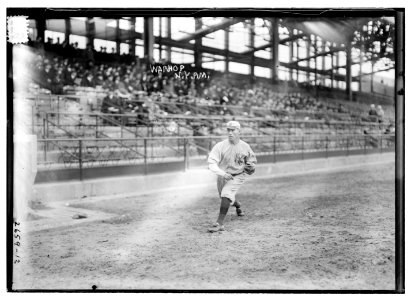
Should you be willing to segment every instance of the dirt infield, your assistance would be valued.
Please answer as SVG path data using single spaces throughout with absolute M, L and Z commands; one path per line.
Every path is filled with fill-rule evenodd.
M 84 208 L 118 214 L 116 218 L 72 227 L 36 232 L 25 238 L 25 244 L 29 246 L 21 263 L 15 266 L 15 289 L 91 289 L 94 284 L 99 289 L 221 289 L 225 290 L 238 289 L 344 289 L 391 290 L 395 288 L 394 265 L 395 211 L 394 164 L 390 163 L 346 171 L 326 172 L 270 179 L 248 181 L 238 195 L 247 216 L 238 219 L 232 207 L 226 219 L 226 232 L 214 234 L 207 233 L 206 229 L 216 219 L 219 207 L 216 188 L 206 188 L 168 194 L 154 194 L 131 198 L 85 203 L 77 206 Z

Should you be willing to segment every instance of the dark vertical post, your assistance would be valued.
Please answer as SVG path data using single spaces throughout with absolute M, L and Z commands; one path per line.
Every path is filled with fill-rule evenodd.
M 187 139 L 185 138 L 183 139 L 184 151 L 184 171 L 188 170 L 187 169 L 188 162 L 187 149 Z
M 45 121 L 46 125 L 45 127 L 46 129 L 46 137 L 48 140 L 49 136 L 49 126 L 48 117 L 48 113 L 46 113 L 46 123 Z
M 147 140 L 148 139 L 144 138 L 144 173 L 146 176 L 148 172 L 146 171 L 148 171 L 147 168 Z
M 317 59 L 318 50 L 317 43 L 317 36 L 315 36 L 314 41 L 314 58 L 315 62 L 314 66 L 315 84 L 316 94 L 318 98 L 318 81 L 318 76 L 317 72 L 318 68 Z
M 296 61 L 299 61 L 300 57 L 299 52 L 300 45 L 299 47 L 299 38 L 295 41 L 296 53 Z M 296 80 L 297 84 L 299 81 L 299 77 L 300 73 L 299 72 L 299 68 L 296 68 Z
M 308 69 L 310 66 L 310 61 L 309 57 L 311 56 L 311 48 L 312 44 L 311 40 L 311 36 L 310 34 L 307 38 L 306 47 L 306 58 L 307 56 L 306 65 Z M 308 81 L 310 77 L 309 76 L 310 75 L 308 71 L 307 70 L 308 75 L 307 74 L 307 79 Z
M 44 147 L 43 151 L 44 149 L 44 162 L 47 162 L 47 151 L 48 143 L 46 140 L 43 146 Z
M 328 158 L 328 136 L 326 136 L 326 158 Z
M 273 139 L 273 163 L 276 163 L 276 136 L 274 136 Z
M 253 84 L 254 84 L 255 66 L 255 58 L 254 51 L 251 51 L 250 56 L 250 83 Z M 249 42 L 251 49 L 254 49 L 255 30 L 254 27 L 254 19 L 251 19 L 251 24 L 249 32 L 248 31 L 249 37 Z
M 71 33 L 71 22 L 70 18 L 66 19 L 65 20 L 65 39 L 68 43 L 69 42 L 69 38 Z
M 304 137 L 302 134 L 301 146 L 302 144 L 302 152 L 301 150 L 302 156 L 302 160 L 304 160 Z
M 362 67 L 363 63 L 364 47 L 363 37 L 361 37 L 360 52 L 360 56 L 359 73 L 358 77 L 359 87 L 359 92 L 362 92 Z
M 293 60 L 294 54 L 293 56 L 294 48 L 294 44 L 293 40 L 291 40 L 288 42 L 289 58 L 289 62 L 290 64 L 294 61 Z M 293 69 L 291 66 L 289 69 L 289 80 L 290 82 L 293 81 Z M 289 37 L 292 38 L 293 36 L 293 29 L 291 28 L 289 28 Z
M 43 118 L 43 137 L 45 140 L 46 136 L 46 120 L 47 119 Z
M 98 115 L 95 115 L 95 122 L 96 128 L 95 133 L 95 137 L 98 138 Z
M 198 50 L 201 48 L 202 42 L 202 37 L 197 37 L 195 38 L 194 51 L 194 63 L 196 68 L 200 69 L 202 66 L 202 53 Z M 195 31 L 198 31 L 202 29 L 202 19 L 200 18 L 195 18 Z
M 83 166 L 82 157 L 82 140 L 79 140 L 79 169 L 80 181 L 84 180 L 83 179 L 83 168 L 82 164 Z
M 315 36 L 314 41 L 314 52 L 315 68 L 314 73 L 315 83 L 315 87 L 316 99 L 318 100 L 319 95 L 318 82 L 318 65 L 317 61 L 318 49 L 318 38 L 319 37 Z
M 129 54 L 134 58 L 136 55 L 136 42 L 134 37 L 129 39 Z M 135 29 L 136 19 L 135 17 L 131 17 L 129 18 L 130 22 L 130 27 L 131 35 L 134 36 L 135 34 Z
M 169 17 L 167 17 L 167 38 L 170 39 L 171 39 L 171 18 Z M 169 63 L 171 60 L 171 48 L 172 47 L 168 46 L 166 48 L 166 58 Z
M 331 89 L 335 88 L 334 87 L 334 52 L 333 52 L 330 54 L 331 58 L 331 71 L 330 69 L 331 73 Z
M 321 70 L 324 71 L 326 67 L 325 64 L 326 56 L 328 55 L 323 54 L 322 57 L 322 65 Z M 322 52 L 325 53 L 326 51 L 326 43 L 323 39 L 322 41 Z M 322 74 L 322 85 L 325 86 L 325 79 L 326 79 L 324 74 Z
M 229 38 L 230 32 L 229 28 L 226 28 L 224 32 L 225 32 L 224 39 L 224 48 L 225 64 L 225 68 L 224 70 L 227 74 L 229 71 Z
M 122 54 L 120 52 L 120 42 L 121 44 L 120 35 L 121 34 L 120 27 L 120 21 L 118 18 L 116 21 L 115 42 L 116 40 L 116 54 L 118 55 Z
M 41 38 L 42 42 L 47 42 L 45 41 L 44 41 L 46 26 L 46 21 L 44 17 L 38 17 L 40 18 L 36 18 L 36 23 L 37 35 L 37 39 Z
M 58 95 L 57 97 L 57 125 L 60 125 L 59 120 L 60 122 L 60 99 L 61 99 Z
M 144 54 L 150 63 L 152 61 L 153 55 L 154 40 L 153 29 L 153 17 L 144 17 L 144 32 L 143 36 L 144 42 Z
M 159 33 L 158 37 L 159 37 L 158 41 L 159 53 L 159 60 L 163 59 L 162 58 L 162 47 L 163 49 L 162 44 L 162 19 L 164 18 L 160 17 L 158 18 L 159 20 Z
M 279 22 L 278 18 L 272 18 L 271 21 L 271 45 L 272 43 L 271 52 L 271 58 L 272 62 L 271 71 L 271 79 L 273 84 L 275 84 L 278 82 L 278 78 L 279 56 L 279 34 L 278 32 Z
M 347 136 L 346 141 L 346 155 L 349 156 L 349 136 Z
M 396 106 L 395 117 L 395 164 L 396 176 L 395 181 L 396 187 L 395 192 L 397 201 L 396 202 L 395 210 L 396 214 L 396 229 L 395 233 L 396 241 L 395 261 L 396 277 L 396 291 L 404 293 L 404 249 L 405 251 L 404 244 L 404 204 L 405 200 L 404 195 L 404 173 L 405 169 L 404 156 L 405 152 L 404 143 L 404 82 L 404 73 L 405 69 L 404 62 L 404 58 L 405 54 L 404 49 L 404 11 L 397 11 L 395 21 L 395 62 L 395 102 Z
M 123 133 L 124 121 L 124 117 L 121 116 L 120 119 L 121 117 L 120 121 L 121 133 L 121 138 L 123 138 Z
M 88 17 L 86 23 L 86 31 L 87 43 L 92 45 L 92 46 L 94 45 L 95 29 L 95 23 L 93 18 L 92 17 Z
M 352 101 L 352 52 L 351 37 L 347 39 L 346 44 L 346 97 L 348 101 Z

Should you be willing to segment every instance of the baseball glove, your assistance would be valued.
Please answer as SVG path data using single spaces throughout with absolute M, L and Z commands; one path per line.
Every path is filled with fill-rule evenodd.
M 251 163 L 247 161 L 247 157 L 245 160 L 245 164 L 244 171 L 246 174 L 251 175 L 255 172 L 255 168 L 254 164 Z

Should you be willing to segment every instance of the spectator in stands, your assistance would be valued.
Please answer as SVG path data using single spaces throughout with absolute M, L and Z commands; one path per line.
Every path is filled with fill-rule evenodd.
M 370 122 L 377 122 L 378 118 L 377 109 L 376 111 L 375 106 L 376 105 L 372 104 L 370 105 L 370 109 L 368 113 L 369 116 L 368 119 Z
M 54 73 L 50 64 L 48 60 L 46 58 L 45 63 L 44 70 L 41 72 L 39 80 L 40 86 L 46 89 L 51 89 L 52 81 L 54 77 Z
M 86 72 L 81 81 L 80 85 L 84 87 L 90 87 L 94 88 L 96 86 L 93 74 L 90 72 Z
M 110 91 L 109 91 L 108 95 L 104 98 L 102 103 L 101 110 L 102 113 L 110 113 L 117 114 L 122 113 L 123 110 L 121 104 L 120 100 L 115 93 L 116 92 Z
M 63 72 L 62 68 L 58 68 L 57 72 L 53 78 L 51 84 L 51 91 L 53 94 L 57 94 L 59 95 L 63 94 L 64 80 Z
M 105 81 L 103 77 L 103 74 L 99 72 L 98 72 L 96 77 L 95 79 L 95 83 L 96 87 L 103 87 L 105 83 Z
M 78 84 L 78 80 L 77 73 L 74 69 L 73 71 L 70 67 L 70 70 L 66 72 L 65 81 L 64 79 L 64 84 L 70 86 L 77 86 Z
M 108 75 L 106 80 L 105 81 L 103 85 L 103 89 L 110 91 L 114 91 L 116 87 L 116 84 L 114 83 L 114 79 L 113 75 Z
M 381 106 L 382 105 L 378 105 L 377 107 L 377 111 L 378 121 L 380 123 L 382 123 L 384 118 L 384 111 Z
M 377 110 L 376 112 L 375 105 L 373 104 L 371 104 L 370 107 L 369 113 L 368 111 L 369 116 L 377 116 Z

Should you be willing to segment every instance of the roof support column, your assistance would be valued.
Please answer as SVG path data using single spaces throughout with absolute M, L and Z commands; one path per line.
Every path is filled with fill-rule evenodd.
M 279 50 L 279 35 L 278 31 L 279 23 L 278 18 L 273 18 L 271 21 L 271 59 L 272 63 L 271 68 L 271 77 L 272 83 L 276 84 L 278 82 L 278 78 L 279 56 L 278 54 Z
M 331 73 L 331 89 L 335 88 L 334 87 L 334 82 L 335 78 L 334 73 L 334 52 L 331 52 L 331 71 L 330 69 Z
M 349 38 L 346 43 L 346 97 L 348 101 L 352 101 L 352 50 L 351 39 Z
M 370 93 L 374 93 L 374 66 L 375 62 L 373 56 L 371 59 L 371 67 L 370 84 Z
M 317 36 L 315 36 L 314 41 L 314 53 L 315 59 L 314 57 L 315 62 L 314 71 L 315 78 L 314 83 L 317 88 L 318 83 L 317 80 L 318 75 L 317 72 L 318 68 L 317 61 L 317 55 L 318 51 L 317 46 Z
M 340 51 L 336 52 L 336 69 L 335 69 L 337 74 L 339 73 L 340 59 L 340 54 L 339 56 Z M 339 88 L 340 86 L 338 81 L 336 78 L 336 88 Z
M 299 54 L 299 39 L 297 39 L 295 43 L 296 49 L 296 60 L 298 61 L 300 59 Z M 299 68 L 297 68 L 296 71 L 296 80 L 298 84 L 299 81 Z
M 120 39 L 120 21 L 118 18 L 116 21 L 116 32 L 115 36 L 116 44 L 116 54 L 120 55 L 120 42 L 121 44 Z
M 250 83 L 252 84 L 254 83 L 255 75 L 254 70 L 255 72 L 255 60 L 254 51 L 252 51 L 250 55 Z M 255 34 L 254 29 L 254 19 L 251 19 L 251 26 L 249 32 L 249 41 L 251 49 L 255 48 L 254 47 L 254 38 Z
M 326 67 L 325 68 L 326 56 L 327 55 L 323 55 L 322 58 L 322 66 L 321 70 L 324 71 Z M 324 54 L 326 50 L 326 44 L 324 40 L 322 40 L 322 50 Z M 326 76 L 324 75 L 322 75 L 322 79 L 321 81 L 323 86 L 325 86 L 326 78 Z
M 68 19 L 65 19 L 65 39 L 68 43 L 69 39 L 71 32 L 71 22 L 70 18 L 66 18 Z
M 224 50 L 225 67 L 224 69 L 227 74 L 229 71 L 229 36 L 230 31 L 229 28 L 227 28 L 225 29 L 224 42 L 224 46 L 225 52 Z
M 363 59 L 364 49 L 363 38 L 361 38 L 360 52 L 359 55 L 360 62 L 359 67 L 359 75 L 358 79 L 359 85 L 359 92 L 362 92 L 362 71 Z
M 311 47 L 312 43 L 311 40 L 311 36 L 308 36 L 307 38 L 306 45 L 307 49 L 306 47 L 307 58 L 311 56 Z M 311 73 L 308 71 L 307 70 L 306 82 L 311 85 Z M 307 59 L 306 62 L 307 69 L 308 68 L 310 67 L 310 59 Z
M 170 41 L 171 37 L 171 18 L 169 17 L 167 17 L 167 24 L 166 28 L 167 32 L 167 37 Z M 171 62 L 171 48 L 172 47 L 168 46 L 166 48 L 166 60 L 169 62 Z
M 143 36 L 144 48 L 144 55 L 148 61 L 149 62 L 151 63 L 153 56 L 154 39 L 153 30 L 153 17 L 144 17 L 144 32 Z
M 319 37 L 315 36 L 314 41 L 314 46 L 315 64 L 315 68 L 314 72 L 315 78 L 314 83 L 315 81 L 315 89 L 316 97 L 318 100 L 319 95 L 318 82 L 318 76 L 317 72 L 318 68 L 317 59 L 318 50 L 317 46 L 318 38 Z
M 288 44 L 289 46 L 289 63 L 291 63 L 293 62 L 293 58 L 294 44 L 293 40 L 290 40 Z M 293 79 L 293 69 L 291 66 L 289 69 L 289 81 L 292 81 Z M 289 29 L 289 37 L 292 38 L 293 34 L 293 33 L 292 29 Z
M 86 23 L 86 30 L 87 44 L 94 46 L 95 29 L 95 25 L 94 20 L 92 17 L 88 17 Z
M 159 50 L 159 60 L 163 59 L 162 58 L 162 47 L 163 49 L 162 42 L 162 34 L 163 18 L 161 17 L 159 17 L 159 40 L 158 44 Z
M 130 38 L 129 41 L 129 54 L 134 57 L 136 56 L 136 42 L 134 38 Z M 131 34 L 134 34 L 135 32 L 135 27 L 136 21 L 135 17 L 131 17 L 130 20 L 130 28 Z
M 41 39 L 43 43 L 45 42 L 44 39 L 46 27 L 46 22 L 44 18 L 42 17 L 38 17 L 40 18 L 36 18 L 36 23 L 37 35 L 37 39 L 41 38 Z
M 202 44 L 202 37 L 198 37 L 195 39 L 194 50 L 194 63 L 196 68 L 201 69 L 202 67 L 202 54 L 199 50 Z M 202 28 L 202 19 L 200 18 L 195 18 L 195 31 L 201 30 Z

